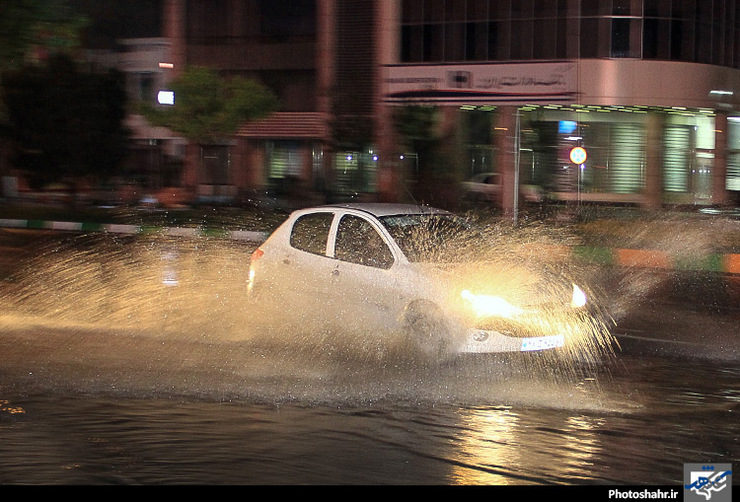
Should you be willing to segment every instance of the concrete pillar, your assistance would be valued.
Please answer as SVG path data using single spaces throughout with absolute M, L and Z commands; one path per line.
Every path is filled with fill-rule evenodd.
M 400 202 L 403 198 L 402 188 L 406 178 L 397 143 L 394 127 L 391 107 L 383 107 L 377 116 L 379 120 L 376 128 L 376 140 L 380 154 L 378 162 L 377 185 L 378 199 L 383 202 Z
M 330 123 L 332 104 L 332 91 L 334 84 L 335 36 L 335 0 L 318 0 L 317 5 L 317 17 L 316 21 L 317 27 L 316 56 L 317 88 L 316 96 L 317 104 L 317 110 L 323 114 L 327 124 Z
M 378 164 L 377 183 L 378 199 L 387 202 L 398 202 L 405 198 L 403 187 L 405 180 L 405 175 L 396 136 L 393 117 L 393 107 L 386 105 L 384 101 L 385 93 L 386 65 L 399 63 L 399 32 L 398 27 L 400 23 L 401 9 L 399 0 L 376 1 L 376 26 L 375 30 L 376 44 L 375 113 L 375 142 L 380 153 Z
M 646 147 L 645 185 L 642 206 L 647 209 L 659 209 L 662 205 L 663 138 L 663 133 L 665 125 L 665 118 L 663 114 L 659 113 L 649 113 L 646 122 Z
M 232 148 L 230 166 L 229 170 L 230 182 L 240 190 L 251 188 L 250 184 L 249 161 L 249 148 L 247 139 L 237 137 L 235 144 Z
M 496 167 L 500 177 L 501 189 L 500 205 L 505 214 L 514 215 L 517 209 L 516 188 L 516 162 L 518 157 L 516 153 L 517 141 L 517 106 L 504 106 L 497 109 L 496 123 L 494 129 L 494 142 L 496 149 Z
M 188 142 L 186 146 L 186 152 L 184 160 L 183 171 L 181 179 L 184 187 L 193 192 L 200 180 L 199 177 L 199 169 L 201 149 L 199 144 L 192 142 Z
M 712 172 L 712 192 L 711 203 L 717 205 L 723 205 L 728 203 L 729 199 L 728 193 L 726 187 L 727 165 L 727 142 L 728 132 L 727 113 L 719 111 L 715 117 L 715 135 L 714 162 Z
M 187 63 L 186 38 L 186 0 L 166 0 L 164 7 L 164 36 L 170 41 L 170 55 L 173 64 L 172 75 L 177 77 L 185 68 Z

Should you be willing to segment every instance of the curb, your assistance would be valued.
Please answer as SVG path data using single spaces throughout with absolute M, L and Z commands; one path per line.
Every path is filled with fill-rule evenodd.
M 76 222 L 30 220 L 16 219 L 0 219 L 0 227 L 22 229 L 91 232 L 99 232 L 119 234 L 160 234 L 178 237 L 210 237 L 252 242 L 263 242 L 267 235 L 263 232 L 239 230 L 233 231 L 229 230 L 206 228 L 166 227 L 139 225 L 113 224 L 86 223 Z
M 711 253 L 700 256 L 691 256 L 673 255 L 665 251 L 645 249 L 611 248 L 595 246 L 563 246 L 538 244 L 529 248 L 534 251 L 549 258 L 576 259 L 601 265 L 650 268 L 667 270 L 700 271 L 734 274 L 740 274 L 740 254 L 730 253 Z M 262 242 L 269 236 L 265 232 L 241 230 L 229 230 L 208 228 L 164 227 L 140 225 L 110 224 L 12 219 L 0 219 L 0 227 L 24 229 L 88 232 L 100 232 L 120 234 L 159 234 L 176 237 L 210 237 L 258 243 Z
M 740 274 L 740 254 L 730 253 L 710 253 L 702 255 L 692 255 L 672 254 L 665 251 L 650 249 L 613 248 L 594 246 L 575 246 L 537 245 L 531 246 L 531 250 L 545 257 L 565 259 L 573 258 L 600 265 L 613 266 L 636 267 L 669 270 L 715 272 L 733 274 Z

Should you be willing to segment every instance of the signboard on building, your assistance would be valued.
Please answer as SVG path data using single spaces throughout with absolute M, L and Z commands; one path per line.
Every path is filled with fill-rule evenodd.
M 384 86 L 384 101 L 389 104 L 425 103 L 458 105 L 465 104 L 491 105 L 566 102 L 572 101 L 577 91 L 576 64 L 572 62 L 544 62 L 538 63 L 435 65 L 389 65 L 385 67 Z

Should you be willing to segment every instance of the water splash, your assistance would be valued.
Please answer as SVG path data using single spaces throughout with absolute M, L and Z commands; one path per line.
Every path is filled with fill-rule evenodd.
M 480 402 L 524 402 L 557 406 L 601 406 L 601 397 L 590 403 L 585 393 L 574 392 L 611 351 L 611 341 L 604 320 L 585 322 L 567 334 L 577 347 L 565 354 L 545 353 L 514 358 L 482 358 L 435 365 L 421 364 L 405 353 L 385 350 L 372 336 L 338 337 L 332 331 L 307 329 L 294 331 L 265 329 L 254 321 L 276 313 L 254 312 L 245 300 L 249 258 L 254 245 L 209 238 L 183 239 L 151 234 L 133 237 L 83 236 L 43 249 L 0 292 L 4 337 L 19 367 L 30 364 L 35 382 L 45 374 L 53 383 L 93 391 L 136 393 L 176 392 L 275 400 L 383 400 L 392 396 L 415 400 L 476 400 Z M 526 297 L 514 284 L 549 284 L 554 290 L 564 277 L 569 288 L 573 268 L 566 264 L 549 264 L 524 252 L 532 233 L 523 238 L 518 229 L 492 227 L 489 232 L 499 242 L 496 246 L 459 235 L 482 260 L 496 264 L 491 280 L 515 296 L 512 301 Z M 550 386 L 549 398 L 541 393 L 544 384 Z

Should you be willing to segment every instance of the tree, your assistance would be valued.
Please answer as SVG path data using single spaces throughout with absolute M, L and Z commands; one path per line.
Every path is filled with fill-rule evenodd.
M 80 46 L 80 34 L 87 23 L 86 19 L 64 0 L 2 0 L 0 20 L 0 83 L 5 72 L 22 67 L 35 59 L 41 59 L 52 54 L 69 53 Z M 4 105 L 0 102 L 0 119 L 6 118 Z
M 127 152 L 128 133 L 124 126 L 126 96 L 122 75 L 114 70 L 103 73 L 83 72 L 73 60 L 63 55 L 54 55 L 43 65 L 30 65 L 7 74 L 4 83 L 4 98 L 7 105 L 13 143 L 13 164 L 25 174 L 32 187 L 39 188 L 45 184 L 66 179 L 99 181 L 116 172 Z
M 141 111 L 151 124 L 166 127 L 197 143 L 206 144 L 220 138 L 232 136 L 243 122 L 263 117 L 277 108 L 277 98 L 268 88 L 255 81 L 240 77 L 224 78 L 210 68 L 194 67 L 185 70 L 181 76 L 172 82 L 171 87 L 175 97 L 175 102 L 173 106 L 144 104 Z

